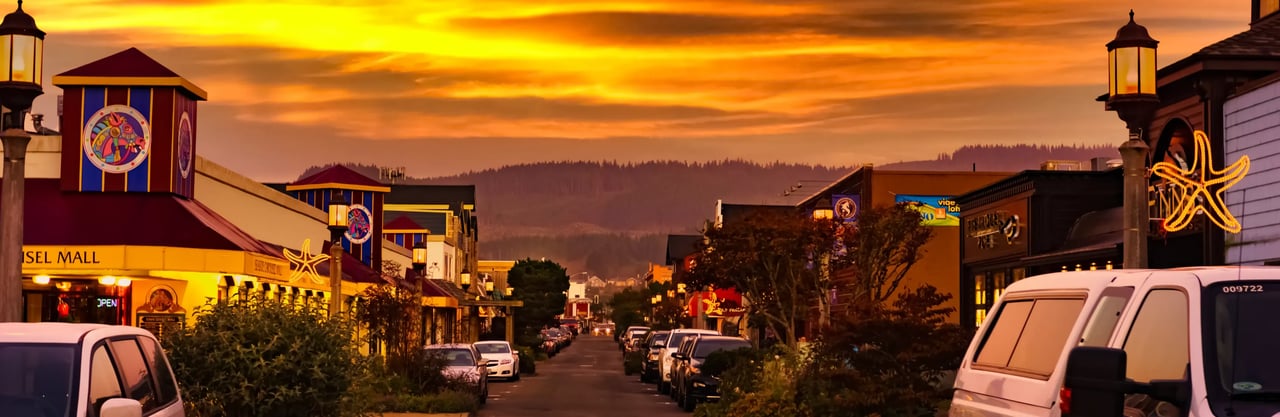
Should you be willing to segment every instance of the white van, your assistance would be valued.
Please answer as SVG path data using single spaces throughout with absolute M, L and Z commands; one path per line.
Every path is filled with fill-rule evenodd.
M 1091 417 L 1270 416 L 1280 414 L 1280 267 L 1200 267 L 1163 270 L 1108 270 L 1052 273 L 1011 283 L 975 335 L 957 373 L 950 416 L 1087 416 Z
M 0 417 L 181 417 L 185 415 L 184 406 L 177 383 L 164 351 L 151 333 L 138 327 L 61 323 L 0 323 Z

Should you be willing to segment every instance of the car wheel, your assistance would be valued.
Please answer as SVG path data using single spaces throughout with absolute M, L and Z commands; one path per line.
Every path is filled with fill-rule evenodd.
M 658 392 L 661 394 L 665 394 L 669 393 L 670 387 L 668 383 L 666 382 L 660 381 L 658 384 Z
M 681 406 L 683 410 L 687 412 L 691 412 L 695 409 L 697 404 L 696 399 L 689 395 L 683 395 L 682 397 Z

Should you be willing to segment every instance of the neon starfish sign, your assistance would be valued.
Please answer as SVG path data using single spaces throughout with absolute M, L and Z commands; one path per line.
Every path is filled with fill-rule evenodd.
M 292 272 L 290 276 L 290 282 L 296 282 L 302 278 L 306 278 L 313 283 L 320 284 L 324 282 L 321 278 L 316 268 L 319 263 L 329 260 L 330 256 L 323 254 L 312 254 L 310 251 L 310 239 L 305 239 L 299 252 L 295 253 L 286 248 L 283 249 L 283 255 L 290 261 Z
M 1195 159 L 1193 164 L 1185 170 L 1169 162 L 1158 162 L 1152 166 L 1151 173 L 1175 185 L 1180 192 L 1175 198 L 1176 203 L 1169 216 L 1163 222 L 1164 229 L 1170 232 L 1181 230 L 1188 226 L 1195 215 L 1203 211 L 1208 218 L 1225 231 L 1237 234 L 1241 229 L 1241 224 L 1229 211 L 1223 198 L 1225 191 L 1243 179 L 1250 167 L 1250 158 L 1246 155 L 1221 171 L 1209 167 L 1210 143 L 1205 132 L 1196 130 L 1194 134 Z

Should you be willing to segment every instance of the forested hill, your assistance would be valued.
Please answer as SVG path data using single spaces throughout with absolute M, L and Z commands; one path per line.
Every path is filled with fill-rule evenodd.
M 567 161 L 532 163 L 465 173 L 445 177 L 400 179 L 397 183 L 418 184 L 472 184 L 476 186 L 482 257 L 512 259 L 548 257 L 575 271 L 586 270 L 607 278 L 634 275 L 649 261 L 662 263 L 666 233 L 692 233 L 713 216 L 715 202 L 775 204 L 796 202 L 853 170 L 855 160 L 847 168 L 778 163 L 764 164 L 735 160 L 717 162 L 695 163 L 660 161 L 636 163 Z M 876 166 L 881 170 L 944 170 L 1019 171 L 1038 168 L 1044 160 L 1087 160 L 1097 157 L 1119 157 L 1114 146 L 1082 147 L 1012 146 L 967 146 L 932 160 L 903 162 Z M 376 166 L 347 164 L 376 180 L 379 171 Z M 785 199 L 782 194 L 798 183 L 804 186 Z M 324 167 L 312 167 L 299 177 L 304 177 Z
M 614 232 L 629 234 L 690 232 L 701 226 L 703 220 L 712 217 L 716 200 L 723 199 L 729 202 L 778 203 L 782 193 L 801 180 L 835 180 L 851 170 L 845 166 L 840 168 L 789 164 L 760 164 L 743 161 L 727 161 L 704 163 L 668 162 L 628 163 L 608 162 L 550 162 L 519 165 L 462 174 L 457 176 L 405 181 L 411 183 L 448 184 L 476 184 L 479 214 L 486 224 L 486 232 L 495 237 L 518 235 L 554 235 Z M 821 183 L 806 183 L 815 187 Z
M 1038 169 L 1041 162 L 1051 160 L 1088 161 L 1096 157 L 1119 158 L 1118 145 L 1084 146 L 1066 146 L 1028 145 L 969 145 L 961 147 L 951 154 L 943 154 L 932 160 L 909 161 L 880 165 L 880 169 L 911 170 L 956 170 L 1003 171 L 1014 172 L 1031 169 Z

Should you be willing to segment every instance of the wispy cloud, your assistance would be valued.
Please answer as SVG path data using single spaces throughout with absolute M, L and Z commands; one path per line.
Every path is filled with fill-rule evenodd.
M 793 160 L 832 163 L 833 154 L 855 163 L 902 156 L 904 141 L 926 147 L 914 151 L 926 157 L 974 141 L 1110 142 L 1113 119 L 1091 100 L 1104 87 L 1105 45 L 1133 7 L 1161 44 L 1161 62 L 1170 62 L 1247 27 L 1248 3 L 1242 0 L 1137 0 L 1121 5 L 1103 0 L 991 0 L 915 2 L 896 0 L 567 0 L 539 3 L 518 0 L 350 1 L 144 0 L 124 3 L 104 0 L 48 0 L 25 5 L 48 33 L 48 67 L 56 73 L 135 45 L 211 92 L 201 135 L 267 130 L 279 141 L 320 134 L 375 145 L 381 141 L 443 140 L 452 147 L 469 139 L 539 141 L 564 154 L 592 138 L 596 154 L 646 155 L 665 148 L 677 159 L 709 159 L 754 155 L 792 155 Z M 821 141 L 827 149 L 796 150 L 795 141 Z M 640 144 L 643 138 L 687 145 L 660 147 Z M 218 140 L 201 141 L 202 151 L 217 153 Z M 51 101 L 43 98 L 36 107 L 48 109 Z

